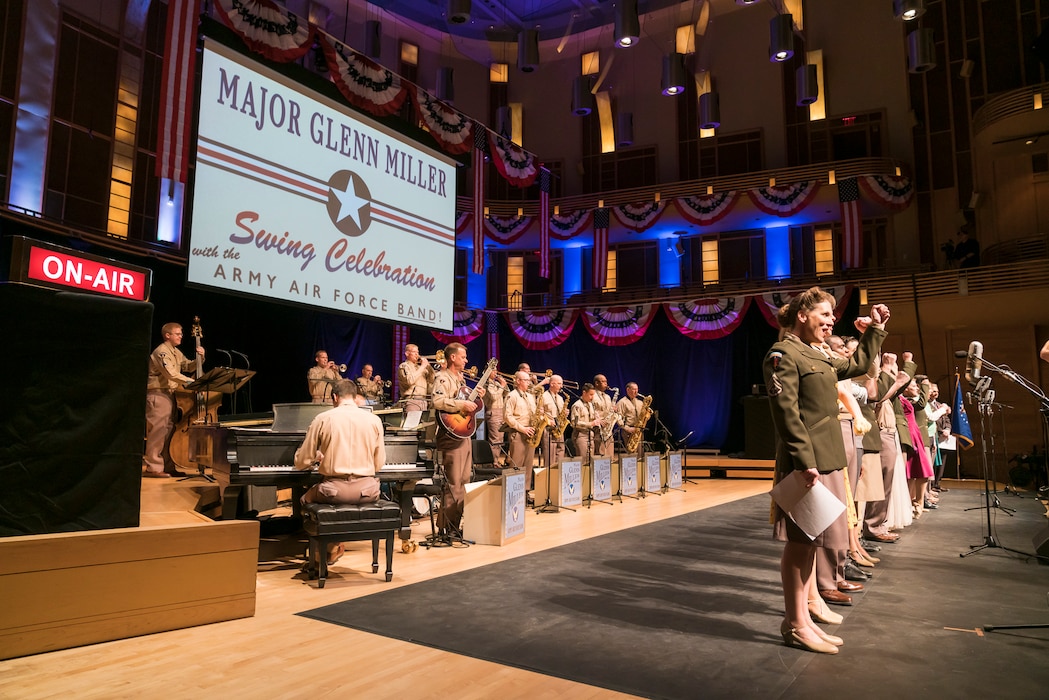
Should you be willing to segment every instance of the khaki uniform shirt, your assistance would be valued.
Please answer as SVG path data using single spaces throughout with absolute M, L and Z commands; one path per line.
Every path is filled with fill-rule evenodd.
M 436 410 L 447 413 L 455 413 L 465 410 L 471 410 L 475 404 L 471 401 L 457 398 L 461 388 L 465 386 L 465 381 L 460 377 L 449 370 L 444 370 L 436 374 L 433 389 L 433 405 Z
M 617 411 L 623 418 L 623 425 L 633 428 L 638 425 L 640 413 L 644 402 L 638 397 L 633 398 L 625 397 L 618 402 L 616 407 Z
M 508 426 L 519 432 L 523 433 L 525 429 L 531 426 L 532 419 L 537 407 L 534 395 L 529 392 L 522 392 L 514 389 L 506 399 L 504 409 L 504 426 Z
M 154 349 L 150 356 L 147 384 L 147 390 L 157 389 L 167 391 L 173 391 L 192 381 L 192 377 L 186 376 L 184 372 L 195 371 L 196 362 L 185 357 L 181 351 L 169 342 L 165 341 Z
M 577 433 L 592 429 L 594 420 L 597 418 L 597 411 L 593 401 L 588 403 L 579 398 L 572 406 L 570 412 L 570 421 L 573 428 Z
M 309 392 L 313 403 L 330 403 L 332 395 L 332 387 L 335 382 L 342 378 L 338 371 L 333 369 L 314 366 L 309 369 L 307 375 Z
M 374 379 L 370 379 L 362 376 L 356 379 L 356 383 L 359 388 L 362 395 L 367 399 L 373 401 L 377 401 L 381 399 L 384 387 L 382 382 Z
M 318 414 L 310 424 L 303 442 L 295 455 L 295 468 L 301 470 L 310 469 L 316 460 L 317 451 L 323 455 L 318 466 L 318 473 L 327 476 L 374 476 L 385 464 L 386 454 L 381 420 L 369 411 L 365 411 L 350 401 Z
M 401 399 L 415 398 L 425 400 L 430 392 L 430 387 L 434 380 L 434 372 L 432 366 L 424 360 L 418 364 L 407 361 L 400 363 L 398 371 L 398 381 Z

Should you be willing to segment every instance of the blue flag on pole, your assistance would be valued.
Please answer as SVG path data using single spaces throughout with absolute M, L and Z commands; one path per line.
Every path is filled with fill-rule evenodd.
M 963 392 L 960 385 L 960 378 L 956 373 L 956 382 L 951 417 L 951 433 L 957 438 L 960 449 L 970 449 L 973 445 L 973 438 L 971 428 L 968 417 L 963 404 Z

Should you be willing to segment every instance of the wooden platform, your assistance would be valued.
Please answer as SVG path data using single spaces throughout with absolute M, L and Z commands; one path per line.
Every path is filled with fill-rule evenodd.
M 191 509 L 143 511 L 140 527 L 0 538 L 0 589 L 4 601 L 0 608 L 0 658 L 4 659 L 252 616 L 254 612 L 259 526 L 255 521 L 214 522 Z M 143 505 L 193 500 L 193 489 L 171 482 L 143 485 Z
M 686 450 L 683 466 L 684 476 L 690 478 L 702 477 L 715 478 L 731 478 L 772 479 L 774 475 L 775 464 L 774 460 L 735 458 L 692 450 Z

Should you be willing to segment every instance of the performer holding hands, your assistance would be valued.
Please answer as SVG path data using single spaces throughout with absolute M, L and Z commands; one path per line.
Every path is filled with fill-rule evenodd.
M 833 332 L 835 298 L 819 288 L 814 287 L 797 295 L 780 310 L 780 326 L 789 329 L 782 340 L 773 345 L 765 359 L 763 369 L 770 398 L 774 423 L 780 439 L 776 460 L 776 480 L 799 477 L 809 489 L 819 481 L 844 503 L 844 481 L 840 472 L 848 463 L 838 421 L 837 380 L 864 374 L 885 338 L 884 325 L 890 315 L 887 306 L 877 304 L 871 308 L 871 322 L 867 324 L 855 354 L 849 359 L 832 357 L 822 349 L 825 338 Z M 842 639 L 825 633 L 812 622 L 808 607 L 808 589 L 811 584 L 817 547 L 847 548 L 849 544 L 845 512 L 813 540 L 779 507 L 775 507 L 774 537 L 785 542 L 780 568 L 786 612 L 780 631 L 785 644 L 821 653 L 836 654 Z

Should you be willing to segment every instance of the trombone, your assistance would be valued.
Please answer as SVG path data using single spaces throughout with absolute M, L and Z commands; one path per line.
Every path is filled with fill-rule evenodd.
M 432 365 L 435 370 L 440 370 L 444 369 L 445 363 L 445 351 L 442 349 L 438 349 L 434 354 L 428 355 L 420 355 L 419 362 L 427 361 Z

